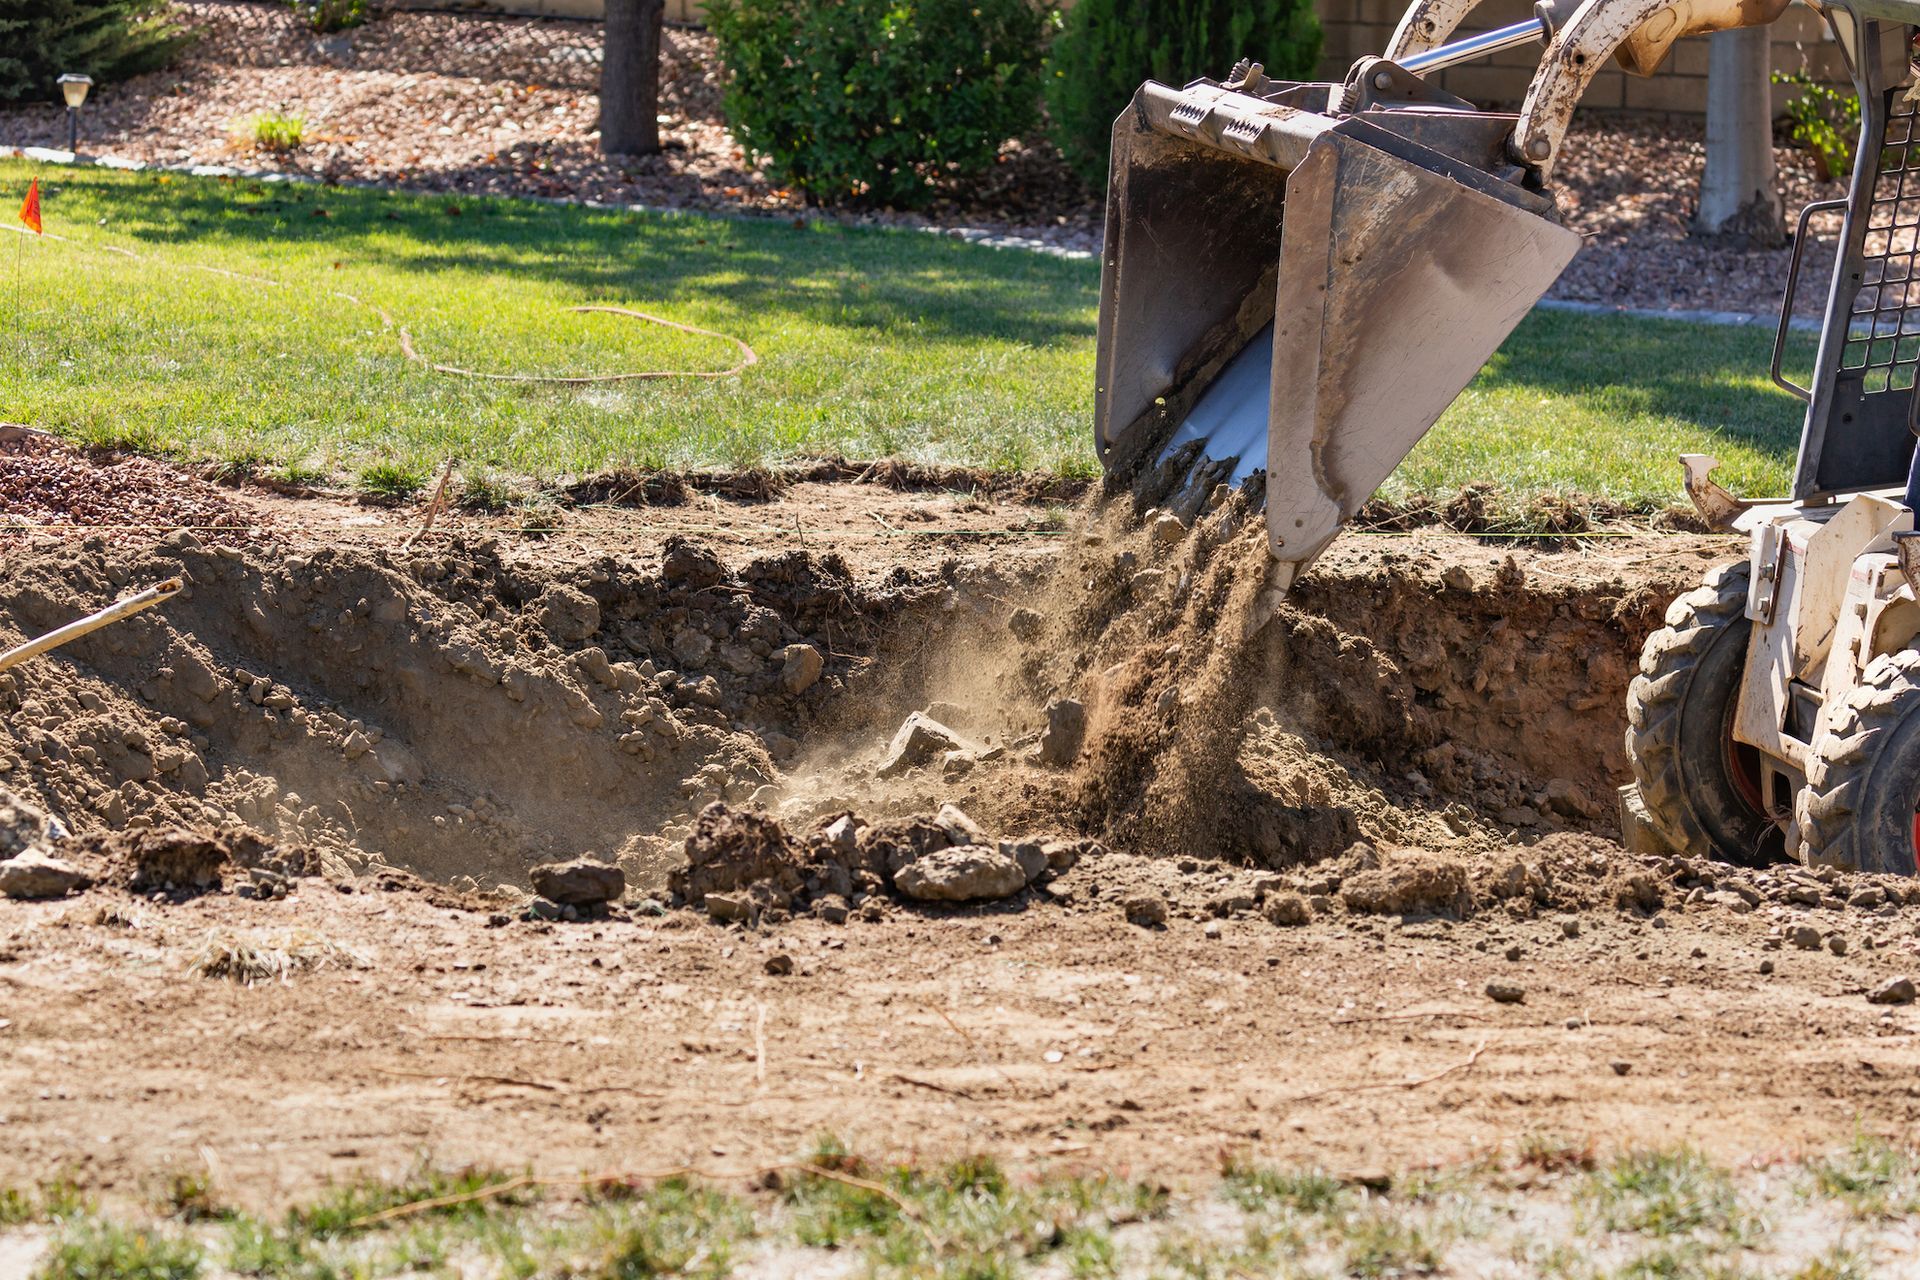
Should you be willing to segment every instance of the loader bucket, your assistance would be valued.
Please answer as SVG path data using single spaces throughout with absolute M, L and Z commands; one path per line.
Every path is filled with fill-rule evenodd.
M 1191 516 L 1217 483 L 1264 482 L 1269 536 L 1281 588 L 1311 562 L 1429 429 L 1570 261 L 1580 238 L 1550 219 L 1551 202 L 1519 186 L 1502 150 L 1513 118 L 1461 109 L 1396 109 L 1341 116 L 1288 103 L 1327 101 L 1336 86 L 1289 86 L 1260 98 L 1199 81 L 1180 91 L 1149 82 L 1115 125 L 1100 309 L 1096 398 L 1096 442 L 1109 477 L 1134 484 L 1137 498 Z

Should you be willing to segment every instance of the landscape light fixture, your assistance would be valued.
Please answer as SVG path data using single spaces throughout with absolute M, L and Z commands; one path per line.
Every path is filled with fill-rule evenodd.
M 69 126 L 69 151 L 77 152 L 77 140 L 79 112 L 93 83 L 91 77 L 84 74 L 68 73 L 60 76 L 57 81 L 66 102 Z

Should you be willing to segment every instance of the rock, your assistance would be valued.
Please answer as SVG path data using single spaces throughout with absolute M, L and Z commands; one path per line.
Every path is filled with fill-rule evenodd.
M 1207 921 L 1203 928 L 1203 936 L 1212 940 L 1219 940 L 1223 935 L 1223 925 L 1217 920 Z
M 1313 918 L 1313 913 L 1306 899 L 1298 893 L 1286 892 L 1269 895 L 1263 909 L 1264 916 L 1272 924 L 1282 927 L 1297 927 L 1309 924 Z
M 927 854 L 902 868 L 894 879 L 895 888 L 906 896 L 925 901 L 965 902 L 1004 898 L 1025 889 L 1029 877 L 1014 859 L 994 849 L 978 845 L 964 845 Z
M 1186 525 L 1175 515 L 1169 512 L 1162 512 L 1152 517 L 1147 525 L 1150 543 L 1156 547 L 1169 546 L 1179 542 L 1185 535 L 1187 531 Z
M 530 871 L 530 882 L 537 893 L 558 903 L 590 907 L 616 900 L 625 892 L 625 875 L 619 866 L 583 857 L 567 861 L 537 866 Z
M 828 923 L 837 925 L 844 924 L 851 913 L 851 909 L 846 899 L 839 894 L 829 893 L 816 898 L 812 905 L 814 915 Z
M 1462 566 L 1456 564 L 1446 567 L 1441 574 L 1441 581 L 1446 588 L 1458 591 L 1469 591 L 1473 589 L 1473 581 L 1469 572 Z
M 1668 853 L 1669 849 L 1665 838 L 1656 827 L 1641 798 L 1637 784 L 1627 784 L 1618 789 L 1618 807 L 1622 838 L 1621 843 L 1629 853 L 1647 855 Z
M 1771 975 L 1775 970 L 1775 962 L 1771 959 L 1763 959 L 1758 966 L 1758 972 L 1763 975 Z
M 9 791 L 0 788 L 0 859 L 12 858 L 33 848 L 46 853 L 47 846 L 66 837 L 64 826 L 41 810 Z
M 1008 622 L 1009 629 L 1015 637 L 1023 641 L 1033 641 L 1040 636 L 1044 628 L 1045 619 L 1043 615 L 1032 609 L 1023 607 L 1015 609 Z
M 1628 1075 L 1632 1068 L 1632 1064 L 1628 1062 L 1620 1060 L 1614 1060 L 1608 1064 L 1616 1076 L 1624 1076 Z
M 857 849 L 862 822 L 854 814 L 848 813 L 840 816 L 827 825 L 821 832 L 822 837 L 830 848 L 840 855 L 852 855 Z
M 1566 917 L 1559 922 L 1563 936 L 1568 939 L 1578 938 L 1581 934 L 1581 925 L 1578 919 L 1574 917 Z
M 161 828 L 130 832 L 121 844 L 126 885 L 137 893 L 164 889 L 203 891 L 220 885 L 222 869 L 227 865 L 236 849 L 220 835 L 199 833 L 179 828 Z
M 1787 941 L 1797 949 L 1811 951 L 1820 950 L 1823 940 L 1818 929 L 1810 925 L 1803 925 L 1794 926 L 1787 934 Z
M 553 584 L 544 591 L 534 606 L 535 620 L 556 640 L 563 644 L 574 644 L 583 641 L 599 630 L 601 618 L 598 602 L 581 590 L 562 584 Z
M 951 751 L 977 752 L 978 748 L 946 725 L 920 712 L 909 714 L 895 734 L 876 773 L 881 778 L 891 778 L 923 766 Z
M 713 639 L 703 631 L 687 626 L 677 629 L 669 641 L 669 649 L 678 664 L 683 668 L 696 669 L 704 665 L 713 648 Z
M 751 920 L 755 909 L 752 899 L 745 893 L 730 894 L 714 892 L 705 895 L 704 906 L 712 920 L 719 923 L 744 922 Z
M 1121 901 L 1120 906 L 1128 922 L 1141 927 L 1149 928 L 1164 927 L 1168 917 L 1168 909 L 1165 900 L 1156 895 L 1131 895 Z
M 998 846 L 999 852 L 1015 861 L 1026 877 L 1028 883 L 1032 883 L 1048 872 L 1051 864 L 1040 843 L 1032 841 L 1001 841 Z
M 88 885 L 91 879 L 78 868 L 37 848 L 32 848 L 0 863 L 0 896 L 17 899 L 43 899 L 63 897 Z
M 1884 891 L 1877 887 L 1869 886 L 1856 891 L 1847 898 L 1847 905 L 1852 908 L 1869 909 L 1880 906 L 1887 899 Z
M 781 661 L 779 680 L 782 689 L 789 695 L 798 695 L 810 688 L 819 680 L 824 669 L 824 659 L 820 651 L 810 644 L 796 643 L 777 651 L 773 656 Z
M 1826 939 L 1827 948 L 1835 956 L 1845 956 L 1849 948 L 1848 939 L 1843 935 L 1836 933 Z
M 1046 708 L 1047 725 L 1041 736 L 1039 744 L 1039 758 L 1042 763 L 1055 766 L 1064 766 L 1072 763 L 1078 756 L 1084 742 L 1087 716 L 1084 704 L 1074 699 L 1058 699 Z
M 1496 1003 L 1509 1004 L 1523 1003 L 1525 999 L 1525 988 L 1516 984 L 1498 981 L 1488 982 L 1484 993 Z
M 1042 844 L 1041 848 L 1047 860 L 1048 869 L 1057 875 L 1072 869 L 1089 850 L 1085 846 L 1091 845 L 1093 850 L 1098 850 L 1099 846 L 1090 841 L 1049 841 Z
M 935 815 L 935 823 L 944 829 L 952 845 L 988 845 L 992 843 L 986 831 L 955 805 L 947 803 L 942 805 Z
M 1550 780 L 1544 792 L 1545 807 L 1551 812 L 1564 817 L 1575 818 L 1590 816 L 1592 808 L 1575 784 L 1569 778 L 1557 777 Z
M 774 976 L 787 976 L 792 974 L 794 970 L 794 962 L 791 956 L 785 953 L 776 953 L 766 959 L 764 966 L 765 972 Z
M 1914 1002 L 1918 993 L 1915 982 L 1910 977 L 1898 976 L 1887 980 L 1869 991 L 1867 997 L 1870 1003 L 1884 1005 L 1904 1005 Z
M 970 752 L 956 750 L 943 753 L 940 764 L 940 773 L 943 781 L 951 782 L 960 780 L 972 772 L 978 763 L 978 758 Z

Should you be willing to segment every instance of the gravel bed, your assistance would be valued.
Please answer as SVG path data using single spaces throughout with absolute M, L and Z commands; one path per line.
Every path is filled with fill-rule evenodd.
M 814 216 L 802 197 L 753 167 L 720 118 L 720 68 L 711 36 L 697 29 L 670 28 L 666 34 L 661 109 L 666 152 L 614 163 L 596 152 L 598 26 L 397 12 L 352 33 L 317 39 L 280 6 L 202 2 L 182 6 L 200 39 L 170 70 L 98 91 L 87 112 L 85 150 L 104 156 L 167 165 L 224 165 L 289 172 L 331 181 L 781 216 Z M 1580 119 L 1557 177 L 1564 215 L 1589 241 L 1550 296 L 1613 307 L 1768 315 L 1777 312 L 1788 251 L 1691 236 L 1688 229 L 1704 158 L 1702 121 L 1612 115 Z M 1030 140 L 1005 147 L 996 166 L 974 186 L 918 213 L 879 211 L 846 216 L 848 221 L 925 228 L 972 239 L 1078 254 L 1099 252 L 1102 202 L 1079 185 L 1047 142 Z M 48 105 L 0 109 L 0 146 L 62 145 L 63 114 Z M 245 120 L 261 110 L 298 113 L 307 121 L 308 140 L 291 153 L 254 152 L 241 134 Z M 1841 184 L 1818 181 L 1806 153 L 1784 146 L 1777 151 L 1787 208 L 1840 193 Z M 1832 228 L 1815 223 L 1822 242 L 1807 255 L 1809 283 L 1831 268 Z M 1803 288 L 1798 313 L 1817 315 L 1819 288 Z
M 231 530 L 238 536 L 268 521 L 263 514 L 244 511 L 214 487 L 156 459 L 106 454 L 90 456 L 50 437 L 0 424 L 0 532 L 105 530 L 110 538 L 135 538 L 183 528 L 209 531 L 216 541 L 228 540 L 216 531 Z

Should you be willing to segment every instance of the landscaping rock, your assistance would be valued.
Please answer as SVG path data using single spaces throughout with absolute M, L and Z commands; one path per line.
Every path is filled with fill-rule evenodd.
M 625 874 L 618 866 L 586 858 L 578 858 L 569 861 L 535 866 L 530 873 L 530 882 L 537 893 L 555 902 L 585 907 L 597 906 L 617 899 L 625 892 Z
M 1014 859 L 994 849 L 978 845 L 964 845 L 927 854 L 904 867 L 894 878 L 895 888 L 904 895 L 920 900 L 958 902 L 998 899 L 1017 893 L 1027 885 L 1029 877 Z

